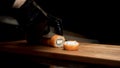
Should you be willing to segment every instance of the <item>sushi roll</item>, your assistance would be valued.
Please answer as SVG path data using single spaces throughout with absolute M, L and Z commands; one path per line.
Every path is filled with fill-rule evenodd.
M 67 50 L 74 51 L 79 49 L 79 44 L 80 46 L 79 42 L 75 41 L 65 41 L 63 45 L 64 50 Z
M 65 42 L 65 37 L 60 35 L 54 34 L 56 35 L 54 35 L 50 37 L 51 36 L 47 37 L 45 37 L 39 42 L 42 42 L 42 44 L 49 45 L 53 47 L 63 47 L 63 43 Z
M 64 44 L 65 40 L 64 36 L 58 35 L 54 35 L 54 37 L 53 35 L 49 41 L 49 45 L 50 45 L 54 47 L 63 47 L 63 42 Z

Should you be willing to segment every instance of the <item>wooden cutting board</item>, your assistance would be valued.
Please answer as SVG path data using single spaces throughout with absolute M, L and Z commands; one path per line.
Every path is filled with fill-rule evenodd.
M 50 58 L 62 60 L 67 60 L 73 62 L 71 61 L 78 62 L 83 62 L 97 64 L 103 64 L 107 65 L 120 66 L 120 46 L 116 45 L 110 45 L 100 44 L 90 43 L 86 43 L 80 42 L 79 50 L 77 51 L 67 51 L 62 48 L 56 48 L 44 45 L 40 45 L 28 46 L 26 45 L 26 41 L 24 40 L 19 40 L 21 41 L 16 41 L 10 42 L 0 43 L 0 51 L 3 51 L 13 53 L 22 54 L 36 56 L 48 57 Z

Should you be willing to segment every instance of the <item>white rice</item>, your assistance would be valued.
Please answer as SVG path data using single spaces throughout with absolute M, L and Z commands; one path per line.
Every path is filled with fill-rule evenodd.
M 71 45 L 72 46 L 80 44 L 76 41 L 67 41 L 63 44 Z

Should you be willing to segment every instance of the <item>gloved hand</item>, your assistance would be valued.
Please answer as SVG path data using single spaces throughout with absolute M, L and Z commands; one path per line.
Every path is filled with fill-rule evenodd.
M 54 27 L 54 33 L 59 35 L 63 35 L 63 30 L 62 19 L 56 17 L 50 14 L 47 15 L 49 21 L 49 25 Z
M 27 35 L 26 35 L 28 43 L 33 44 L 38 44 L 40 39 L 42 39 L 42 36 L 49 33 L 50 32 L 50 28 L 51 27 L 49 27 L 52 23 L 55 30 L 55 33 L 61 35 L 63 35 L 62 30 L 62 24 L 61 19 L 58 18 L 49 14 L 45 13 L 44 10 L 41 9 L 38 4 L 34 2 L 36 1 L 31 0 L 27 0 L 22 7 L 21 7 L 16 11 L 19 12 L 15 15 L 17 15 L 16 17 L 18 21 L 21 26 L 25 31 Z
M 39 10 L 35 5 L 33 0 L 28 0 L 23 4 L 25 5 L 22 5 L 19 9 L 18 7 L 17 12 L 15 16 L 15 17 L 18 21 L 18 22 L 23 29 L 25 30 L 27 42 L 31 44 L 38 44 L 40 39 L 42 36 L 43 35 L 48 33 L 49 31 L 49 27 L 47 21 L 48 18 L 42 13 L 43 12 Z

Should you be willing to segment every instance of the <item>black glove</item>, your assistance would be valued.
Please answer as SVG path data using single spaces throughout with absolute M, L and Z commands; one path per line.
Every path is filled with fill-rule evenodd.
M 55 27 L 55 33 L 61 35 L 63 35 L 62 30 L 62 24 L 61 19 L 58 18 L 49 14 L 45 14 L 42 9 L 39 8 L 38 5 L 37 6 L 33 0 L 27 0 L 23 6 L 19 9 L 18 10 L 17 12 L 19 12 L 15 15 L 17 15 L 16 17 L 19 23 L 23 28 L 27 34 L 26 37 L 27 35 L 27 39 L 28 43 L 33 44 L 38 44 L 40 39 L 42 39 L 42 36 L 48 33 L 49 33 L 50 30 L 49 25 L 53 24 L 53 27 Z
M 15 16 L 15 17 L 18 21 L 21 27 L 25 30 L 26 34 L 26 38 L 28 43 L 33 44 L 38 44 L 39 42 L 39 41 L 43 35 L 48 33 L 49 31 L 49 27 L 47 22 L 48 18 L 41 12 L 43 11 L 41 11 L 34 5 L 33 0 L 27 0 L 22 7 L 18 8 L 16 12 L 17 12 Z
M 62 19 L 56 17 L 50 14 L 48 14 L 49 25 L 54 27 L 54 33 L 58 34 L 59 35 L 63 35 L 63 28 Z

